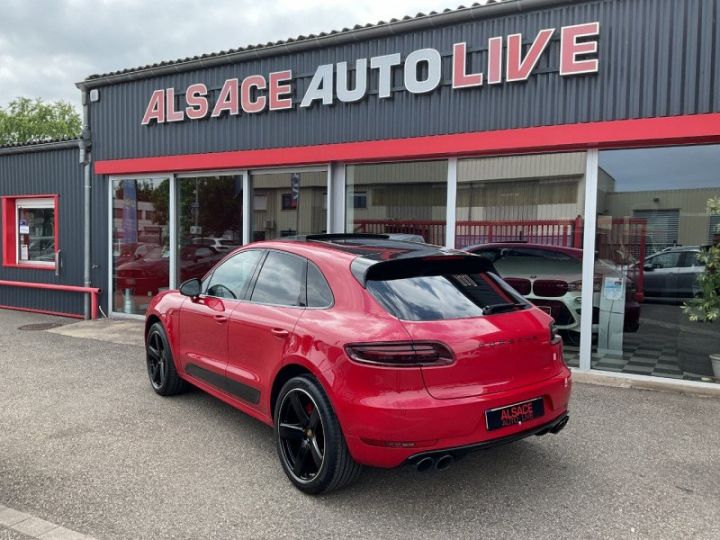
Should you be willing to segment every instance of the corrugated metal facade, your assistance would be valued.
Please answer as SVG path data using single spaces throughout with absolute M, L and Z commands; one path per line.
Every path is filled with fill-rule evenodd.
M 202 68 L 143 79 L 99 86 L 99 101 L 91 103 L 93 161 L 339 143 L 601 121 L 720 112 L 720 0 L 587 0 L 511 12 L 494 18 L 482 18 L 482 9 L 476 10 L 479 18 L 446 25 L 442 16 L 433 18 L 423 29 L 400 31 L 410 25 L 388 29 L 387 35 L 298 52 Z M 470 71 L 487 71 L 487 38 L 521 32 L 528 43 L 539 30 L 596 21 L 601 25 L 599 44 L 600 73 L 562 78 L 559 74 L 559 31 L 528 81 L 460 90 L 451 90 L 451 50 L 454 42 L 468 42 Z M 82 285 L 82 172 L 77 149 L 68 148 L 23 154 L 0 152 L 0 193 L 9 195 L 45 192 L 60 194 L 60 243 L 65 254 L 62 275 L 58 278 L 50 271 L 0 268 L 0 279 Z M 216 98 L 224 80 L 293 69 L 295 93 L 293 110 L 146 126 L 140 124 L 153 90 L 173 87 L 180 96 L 190 84 L 204 82 Z M 443 57 L 443 80 L 440 88 L 426 95 L 414 95 L 402 89 L 402 69 L 394 69 L 393 98 L 377 99 L 377 73 L 371 70 L 369 81 L 370 95 L 358 103 L 301 108 L 297 107 L 318 65 L 346 61 L 353 66 L 356 59 L 395 53 L 406 55 L 425 46 L 438 49 Z M 92 286 L 108 289 L 108 178 L 94 176 L 92 195 Z M 75 313 L 82 312 L 81 295 L 0 289 L 0 303 Z M 554 176 L 578 183 L 567 215 L 579 213 L 583 189 L 582 171 L 569 154 L 565 169 Z M 362 174 L 375 172 L 371 164 L 362 169 L 348 168 L 349 180 L 373 182 Z M 312 207 L 324 207 L 324 193 L 319 189 Z M 471 168 L 466 161 L 461 164 L 460 186 Z M 438 183 L 438 213 L 444 206 L 444 192 Z M 514 165 L 539 165 L 533 159 L 515 160 Z M 505 158 L 487 162 L 502 168 L 510 163 Z M 325 208 L 320 222 L 301 226 L 323 229 Z M 435 211 L 424 219 L 445 219 Z M 100 304 L 107 310 L 109 301 L 104 293 Z M 283 221 L 280 228 L 293 228 Z
M 47 150 L 22 153 L 0 152 L 0 196 L 24 196 L 38 194 L 59 194 L 57 211 L 59 215 L 59 244 L 62 251 L 62 266 L 59 277 L 54 271 L 0 266 L 0 280 L 77 285 L 81 285 L 83 276 L 82 238 L 83 224 L 83 193 L 82 170 L 79 160 L 79 150 L 76 143 L 72 146 L 62 143 L 55 146 L 49 145 Z M 0 288 L 0 305 L 5 305 L 75 314 L 83 314 L 83 299 L 81 294 L 41 290 L 4 287 Z M 3 239 L 0 235 L 0 252 Z
M 505 16 L 392 35 L 386 37 L 267 58 L 101 87 L 99 101 L 91 106 L 95 160 L 254 149 L 371 140 L 585 122 L 704 113 L 720 111 L 720 26 L 715 22 L 720 12 L 720 0 L 593 0 L 528 11 L 518 11 Z M 468 41 L 471 70 L 486 69 L 487 38 L 521 32 L 528 42 L 542 29 L 595 21 L 600 21 L 600 74 L 561 78 L 558 73 L 559 53 L 558 31 L 529 81 L 453 91 L 450 87 L 452 43 Z M 424 96 L 396 90 L 391 99 L 379 100 L 374 94 L 357 103 L 297 109 L 298 103 L 318 65 L 372 57 L 397 52 L 404 56 L 424 46 L 439 49 L 443 56 L 443 82 L 441 88 Z M 225 79 L 286 69 L 294 70 L 296 106 L 293 110 L 147 126 L 140 123 L 153 90 L 173 87 L 179 95 L 192 83 L 204 82 L 216 95 Z M 395 69 L 394 89 L 401 88 L 402 69 Z M 370 89 L 376 88 L 377 81 L 370 77 Z

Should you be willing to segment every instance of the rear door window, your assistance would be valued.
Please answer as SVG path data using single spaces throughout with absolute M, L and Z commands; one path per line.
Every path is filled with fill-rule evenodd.
M 682 267 L 699 267 L 704 265 L 699 259 L 700 253 L 696 252 L 686 252 L 682 262 Z
M 485 315 L 499 307 L 503 311 L 526 308 L 527 303 L 503 284 L 500 280 L 487 273 L 470 273 L 468 274 L 448 274 L 413 276 L 388 280 L 367 280 L 367 288 L 388 312 L 400 319 L 411 321 L 427 321 L 479 317 Z
M 261 269 L 255 284 L 250 300 L 259 303 L 286 306 L 303 306 L 305 301 L 305 285 L 307 260 L 301 257 L 287 253 L 270 251 Z
M 680 265 L 680 258 L 682 254 L 681 252 L 669 252 L 667 253 L 661 254 L 651 258 L 651 264 L 654 268 L 658 269 L 675 268 Z

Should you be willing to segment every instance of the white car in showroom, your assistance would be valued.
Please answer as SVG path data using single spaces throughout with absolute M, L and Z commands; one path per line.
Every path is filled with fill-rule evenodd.
M 464 250 L 482 256 L 490 260 L 501 277 L 521 294 L 534 304 L 549 313 L 554 319 L 559 330 L 563 330 L 569 343 L 579 342 L 582 284 L 582 261 L 583 251 L 577 248 L 520 242 L 507 242 L 475 245 Z M 597 326 L 599 318 L 600 290 L 604 277 L 623 277 L 627 285 L 624 325 L 624 332 L 636 332 L 639 327 L 640 306 L 633 281 L 612 264 L 604 261 L 595 261 L 593 288 L 593 332 L 597 332 Z

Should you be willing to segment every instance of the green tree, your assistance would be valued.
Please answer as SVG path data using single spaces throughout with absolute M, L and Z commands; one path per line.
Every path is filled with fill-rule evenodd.
M 61 101 L 45 104 L 41 98 L 33 99 L 20 97 L 14 100 L 5 108 L 0 107 L 0 145 L 39 142 L 55 139 L 78 137 L 81 132 L 81 120 L 77 111 L 71 104 Z

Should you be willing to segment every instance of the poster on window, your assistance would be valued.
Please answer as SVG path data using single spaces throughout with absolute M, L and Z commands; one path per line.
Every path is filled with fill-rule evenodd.
M 23 261 L 28 261 L 29 259 L 29 249 L 28 244 L 21 244 L 20 249 L 20 260 Z
M 122 182 L 123 188 L 123 244 L 134 244 L 138 242 L 137 204 L 137 196 L 136 181 L 132 180 L 126 180 Z

